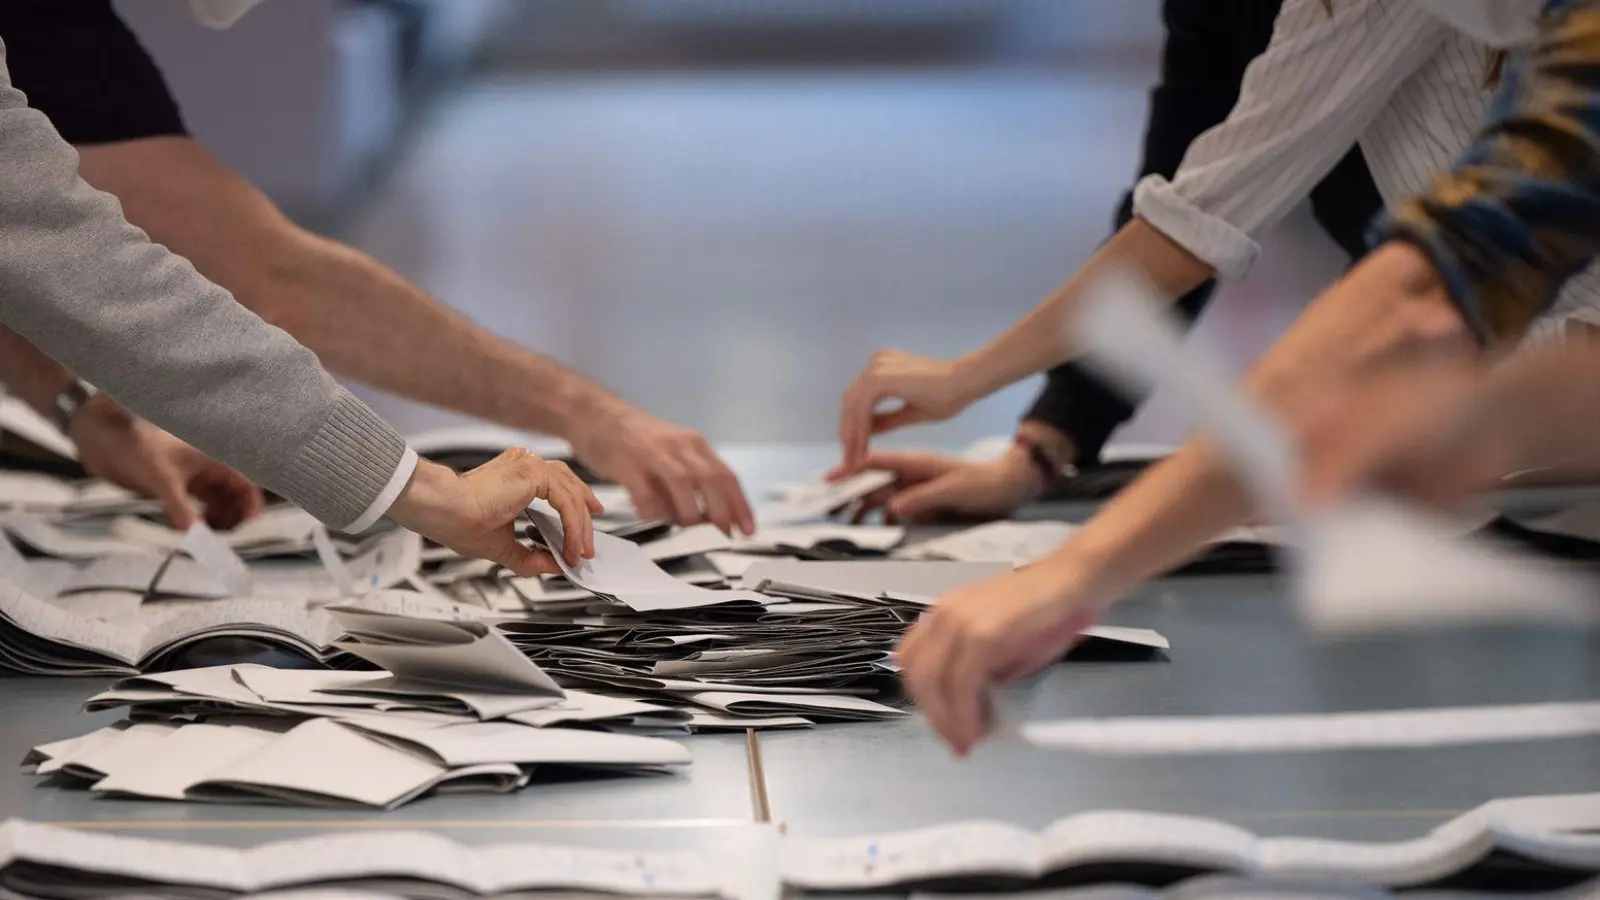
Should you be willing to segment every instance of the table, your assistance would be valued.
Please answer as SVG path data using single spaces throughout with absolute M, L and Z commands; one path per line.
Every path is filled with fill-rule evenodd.
M 428 798 L 391 813 L 109 800 L 49 787 L 22 773 L 0 775 L 0 815 L 242 845 L 327 828 L 406 827 L 442 830 L 465 841 L 545 840 L 619 847 L 688 847 L 741 839 L 753 832 L 763 795 L 775 821 L 802 835 L 843 835 L 989 816 L 1036 828 L 1064 815 L 1095 808 L 1136 808 L 1220 817 L 1261 833 L 1390 839 L 1413 835 L 1494 796 L 1600 790 L 1600 745 L 1584 739 L 1441 749 L 1137 760 L 1098 758 L 1011 746 L 987 746 L 965 764 L 952 761 L 919 720 L 767 733 L 754 744 L 764 775 L 754 780 L 746 739 L 737 735 L 688 737 L 696 763 L 683 775 L 539 785 L 514 795 Z M 1324 645 L 1302 633 L 1283 601 L 1284 587 L 1275 577 L 1208 577 L 1154 582 L 1115 608 L 1111 622 L 1158 628 L 1175 644 L 1169 662 L 1059 665 L 1042 677 L 1027 704 L 1034 719 L 1089 715 L 1288 713 L 1600 698 L 1600 642 L 1591 636 L 1537 627 L 1419 636 Z M 0 688 L 0 755 L 17 760 L 36 743 L 87 732 L 117 715 L 82 716 L 76 708 L 104 682 L 76 679 L 7 679 Z M 771 459 L 767 477 L 801 477 L 821 453 L 795 451 L 793 458 Z M 1513 497 L 1521 508 L 1547 506 L 1556 492 L 1539 488 Z M 1028 514 L 1082 519 L 1088 506 L 1031 509 Z
M 908 828 L 964 818 L 994 818 L 1036 829 L 1073 812 L 1110 808 L 1131 808 L 1218 817 L 1264 834 L 1383 839 L 1410 837 L 1494 796 L 1600 790 L 1600 741 L 1581 739 L 1420 750 L 1122 759 L 1045 751 L 1021 745 L 984 746 L 968 762 L 954 762 L 915 720 L 862 728 L 837 727 L 762 737 L 761 744 L 771 812 L 793 834 L 828 836 Z M 1059 664 L 1044 675 L 1026 704 L 1030 718 L 1121 715 L 1260 714 L 1591 699 L 1600 697 L 1600 640 L 1554 629 L 1522 628 L 1321 644 L 1300 630 L 1285 603 L 1278 579 L 1257 577 L 1170 579 L 1153 584 L 1114 608 L 1110 622 L 1157 628 L 1173 641 L 1170 663 Z

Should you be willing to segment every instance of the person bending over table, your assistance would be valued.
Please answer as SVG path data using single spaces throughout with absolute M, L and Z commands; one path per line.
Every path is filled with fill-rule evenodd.
M 1595 155 L 1600 136 L 1600 1 L 1549 0 L 1538 20 L 1539 37 L 1502 85 L 1484 131 L 1449 174 L 1438 177 L 1418 196 L 1398 203 L 1376 232 L 1382 244 L 1318 299 L 1245 378 L 1245 389 L 1290 419 L 1375 370 L 1397 364 L 1490 361 L 1507 350 L 1550 305 L 1589 306 L 1588 271 L 1556 294 L 1566 280 L 1592 262 L 1600 233 L 1600 166 Z M 1031 672 L 1059 656 L 1086 624 L 1136 584 L 1188 558 L 1215 534 L 1246 519 L 1250 507 L 1243 487 L 1205 441 L 1194 440 L 1125 490 L 1049 558 L 1029 568 L 952 592 L 913 628 L 899 649 L 904 674 L 919 705 L 954 752 L 966 753 L 988 728 L 982 700 L 988 687 Z M 1290 0 L 1272 45 L 1303 59 L 1339 59 L 1344 65 L 1322 73 L 1318 83 L 1335 86 L 1375 69 L 1377 62 L 1337 50 L 1352 44 L 1303 46 Z M 1403 20 L 1376 31 L 1357 31 L 1359 50 L 1413 56 Z M 1246 96 L 1259 75 L 1290 83 L 1271 49 L 1246 75 Z M 1367 157 L 1382 190 L 1390 158 L 1368 149 Z M 1414 116 L 1427 107 L 1408 102 L 1404 129 L 1420 130 Z M 1224 245 L 1234 237 L 1227 230 L 1205 230 Z M 1334 2 L 1334 18 L 1355 3 Z M 1327 107 L 1312 102 L 1308 111 L 1320 117 Z M 1403 8 L 1385 3 L 1388 16 Z
M 122 219 L 116 199 L 89 186 L 77 174 L 75 152 L 10 83 L 5 44 L 0 38 L 0 257 L 0 322 L 99 386 L 127 408 L 300 505 L 330 527 L 361 531 L 383 516 L 464 554 L 491 559 L 525 575 L 559 570 L 554 558 L 519 545 L 513 523 L 534 498 L 545 498 L 559 511 L 568 535 L 562 553 L 572 564 L 593 553 L 592 514 L 601 510 L 591 491 L 561 463 L 546 463 L 526 451 L 510 451 L 466 476 L 418 459 L 399 434 L 323 370 L 314 354 L 240 305 L 188 263 Z
M 0 0 L 0 36 L 10 49 L 14 82 L 79 151 L 84 180 L 120 199 L 125 216 L 157 242 L 188 258 L 203 275 L 231 291 L 240 303 L 291 333 L 335 372 L 380 389 L 510 426 L 553 434 L 568 440 L 585 466 L 625 486 L 642 516 L 669 518 L 683 526 L 709 520 L 724 530 L 754 531 L 753 514 L 736 477 L 699 433 L 651 416 L 559 364 L 492 335 L 364 253 L 296 227 L 261 193 L 190 138 L 176 103 L 157 66 L 107 0 Z M 164 499 L 183 494 L 182 475 L 192 469 L 186 449 L 159 440 L 135 443 L 147 458 L 139 462 L 108 459 L 93 440 L 81 446 L 86 469 Z M 204 22 L 225 28 L 255 4 L 255 0 L 192 0 L 194 11 Z M 36 355 L 35 381 L 60 381 L 61 372 Z
M 1109 436 L 1132 416 L 1138 405 L 1074 362 L 1050 368 L 1043 388 L 1019 424 L 1013 445 L 995 461 L 976 461 L 938 452 L 873 452 L 860 465 L 896 473 L 896 484 L 867 498 L 857 510 L 862 515 L 882 506 L 893 519 L 906 520 L 936 516 L 1002 517 L 1037 499 L 1066 469 L 1096 464 Z M 1173 179 L 1191 144 L 1202 134 L 1224 121 L 1238 100 L 1246 66 L 1267 47 L 1283 0 L 1240 0 L 1220 4 L 1210 0 L 1166 0 L 1161 7 L 1165 30 L 1160 79 L 1150 94 L 1139 175 Z M 1328 235 L 1354 260 L 1365 251 L 1364 231 L 1383 205 L 1359 148 L 1354 146 L 1309 192 L 1313 215 Z M 1209 274 L 1175 303 L 1185 323 L 1193 323 L 1214 293 L 1215 281 Z M 1141 232 L 1147 227 L 1134 217 L 1134 195 L 1131 190 L 1122 196 L 1115 214 L 1115 228 Z M 902 360 L 899 354 L 886 353 L 877 360 L 886 374 Z

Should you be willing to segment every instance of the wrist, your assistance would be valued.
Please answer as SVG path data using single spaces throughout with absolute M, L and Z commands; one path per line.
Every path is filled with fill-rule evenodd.
M 96 394 L 87 398 L 65 422 L 56 421 L 65 435 L 75 443 L 79 443 L 85 431 L 96 428 L 131 429 L 134 423 L 134 417 L 104 394 Z M 57 408 L 53 404 L 50 411 L 55 412 Z M 62 391 L 70 390 L 70 385 Z
M 433 524 L 450 515 L 457 505 L 460 492 L 460 476 L 445 466 L 419 459 L 409 480 L 385 515 L 402 526 L 421 533 L 427 533 Z

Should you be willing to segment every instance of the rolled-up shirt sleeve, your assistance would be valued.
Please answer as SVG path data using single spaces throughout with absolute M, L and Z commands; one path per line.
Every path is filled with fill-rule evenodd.
M 1425 193 L 1401 202 L 1374 227 L 1374 241 L 1405 240 L 1429 255 L 1447 291 L 1479 338 L 1487 344 L 1516 340 L 1552 305 L 1561 286 L 1600 253 L 1600 0 L 1550 0 L 1541 11 L 1537 38 L 1526 54 L 1510 66 L 1478 138 L 1451 171 L 1437 175 Z
M 410 457 L 404 440 L 366 405 L 338 385 L 304 346 L 236 303 L 229 293 L 206 280 L 188 262 L 155 243 L 123 218 L 117 199 L 90 187 L 77 174 L 77 154 L 11 84 L 0 42 L 0 321 L 132 410 L 299 505 L 330 526 L 343 528 L 386 510 L 397 492 L 392 485 Z
M 1339 161 L 1388 102 L 1396 88 L 1432 54 L 1445 33 L 1445 25 L 1412 0 L 1340 0 L 1327 6 L 1321 0 L 1285 0 L 1268 47 L 1246 70 L 1238 103 L 1225 121 L 1195 140 L 1173 180 L 1154 175 L 1141 179 L 1134 192 L 1135 213 L 1228 279 L 1243 277 L 1261 251 L 1253 236 L 1284 218 Z

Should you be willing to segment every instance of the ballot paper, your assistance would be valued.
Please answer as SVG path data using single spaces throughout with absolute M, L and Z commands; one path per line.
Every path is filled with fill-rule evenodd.
M 524 448 L 547 460 L 561 460 L 573 458 L 571 445 L 564 440 L 530 432 L 524 432 L 486 424 L 474 424 L 459 426 L 449 426 L 413 433 L 407 437 L 407 443 L 418 455 L 428 458 L 478 455 L 486 459 L 491 458 L 510 448 Z
M 1600 701 L 1267 716 L 1134 717 L 1025 723 L 1020 730 L 1025 740 L 1040 747 L 1116 755 L 1184 755 L 1224 753 L 1257 753 L 1382 748 L 1414 748 L 1466 744 L 1545 740 L 1600 734 Z
M 67 460 L 78 460 L 77 451 L 72 441 L 50 422 L 18 398 L 0 395 L 0 433 L 12 433 L 48 452 Z
M 374 663 L 392 676 L 322 690 L 318 693 L 351 693 L 369 696 L 405 698 L 435 705 L 447 700 L 449 710 L 460 706 L 488 720 L 553 705 L 563 697 L 562 688 L 488 624 L 477 621 L 451 622 L 431 621 L 341 609 L 328 610 L 350 638 L 336 643 L 336 647 Z
M 571 582 L 597 595 L 615 599 L 638 612 L 693 608 L 720 604 L 743 603 L 763 604 L 767 598 L 751 591 L 714 591 L 685 584 L 658 567 L 640 546 L 629 541 L 596 531 L 594 535 L 595 555 L 576 566 L 570 565 L 561 553 L 555 553 L 555 558 L 566 576 Z M 563 546 L 564 532 L 561 522 L 553 510 L 536 505 L 528 509 L 529 518 L 534 522 L 546 546 L 559 548 Z
M 813 891 L 861 891 L 924 886 L 955 890 L 989 887 L 1015 888 L 1093 878 L 1100 881 L 1165 884 L 1195 876 L 1217 873 L 1286 878 L 1321 878 L 1394 888 L 1424 887 L 1498 865 L 1497 848 L 1515 845 L 1524 877 L 1534 869 L 1577 879 L 1600 871 L 1600 794 L 1541 798 L 1531 811 L 1514 800 L 1492 802 L 1451 820 L 1416 839 L 1387 843 L 1294 838 L 1263 838 L 1221 821 L 1187 816 L 1117 810 L 1089 812 L 1062 818 L 1037 834 L 1000 822 L 970 821 L 878 836 L 841 839 L 788 839 L 780 846 L 782 878 L 790 888 Z M 1550 817 L 1551 806 L 1565 813 Z
M 895 479 L 894 473 L 878 470 L 869 470 L 836 482 L 818 481 L 810 484 L 789 486 L 779 499 L 758 505 L 754 511 L 758 527 L 796 524 L 824 518 L 873 492 L 892 485 Z
M 956 588 L 1011 571 L 1013 567 L 1005 562 L 964 562 L 887 560 L 817 561 L 774 559 L 751 566 L 741 577 L 742 583 L 763 591 L 763 585 L 850 597 L 875 598 L 890 592 L 921 596 L 938 596 Z
M 681 529 L 671 535 L 643 544 L 649 558 L 658 563 L 690 556 L 722 551 L 765 553 L 781 552 L 785 548 L 812 549 L 824 544 L 840 545 L 858 552 L 888 552 L 904 539 L 905 529 L 897 526 L 871 526 L 828 523 L 762 526 L 751 536 L 725 535 L 713 525 L 703 524 Z
M 1081 526 L 1072 523 L 1051 521 L 998 521 L 961 530 L 906 547 L 895 555 L 900 558 L 914 559 L 964 561 L 998 561 L 1020 566 L 1036 562 L 1052 553 Z
M 9 891 L 28 884 L 36 895 L 90 897 L 128 892 L 164 896 L 263 895 L 315 897 L 318 890 L 350 889 L 370 899 L 373 886 L 391 884 L 407 896 L 455 897 L 616 895 L 734 900 L 778 900 L 779 888 L 772 861 L 756 847 L 720 858 L 697 852 L 613 850 L 528 842 L 470 847 L 434 833 L 379 830 L 326 833 L 263 844 L 247 849 L 127 836 L 12 820 L 0 827 L 0 887 Z
M 1075 325 L 1104 373 L 1136 390 L 1163 384 L 1192 403 L 1269 515 L 1289 526 L 1291 542 L 1302 545 L 1294 592 L 1302 613 L 1315 629 L 1338 633 L 1484 622 L 1515 616 L 1600 627 L 1600 591 L 1573 572 L 1559 570 L 1455 534 L 1451 526 L 1393 500 L 1367 497 L 1307 516 L 1298 509 L 1295 455 L 1276 423 L 1231 389 L 1220 365 L 1193 342 L 1185 342 L 1175 325 L 1159 311 L 1150 288 L 1133 277 L 1121 275 L 1103 279 L 1090 289 Z
M 60 559 L 90 561 L 110 556 L 129 555 L 159 555 L 146 546 L 119 538 L 90 535 L 67 529 L 30 514 L 12 513 L 0 518 L 0 531 L 17 543 L 39 554 Z

